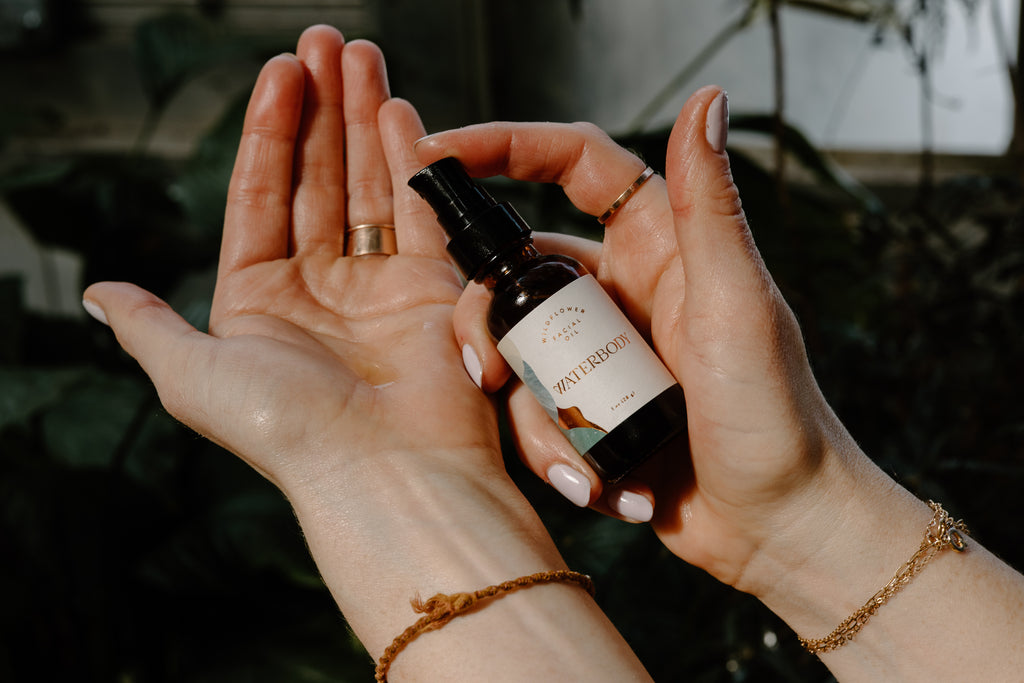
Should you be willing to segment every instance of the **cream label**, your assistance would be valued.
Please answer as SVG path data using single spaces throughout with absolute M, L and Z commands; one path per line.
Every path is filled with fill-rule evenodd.
M 521 320 L 497 345 L 500 352 L 581 455 L 646 403 L 677 382 L 593 276 L 588 274 L 567 285 Z

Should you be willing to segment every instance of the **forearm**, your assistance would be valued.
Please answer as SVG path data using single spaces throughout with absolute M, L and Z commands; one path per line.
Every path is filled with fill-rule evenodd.
M 468 478 L 457 470 L 437 466 L 437 458 L 412 458 L 397 454 L 377 458 L 371 471 L 347 472 L 344 484 L 316 486 L 290 495 L 314 558 L 346 619 L 372 656 L 377 659 L 394 638 L 421 616 L 412 610 L 409 600 L 415 596 L 426 599 L 437 593 L 469 592 L 528 574 L 565 568 L 564 562 L 537 516 L 501 469 L 491 476 Z M 494 599 L 413 641 L 396 659 L 388 679 L 395 681 L 430 680 L 648 680 L 642 666 L 587 592 L 577 585 L 557 583 L 532 587 Z
M 1024 578 L 984 549 L 976 540 L 968 538 L 966 552 L 959 553 L 949 548 L 939 551 L 915 577 L 878 609 L 852 641 L 820 657 L 841 681 L 914 680 L 1016 680 L 1024 666 Z M 822 638 L 867 602 L 919 548 L 933 513 L 929 507 L 894 482 L 858 451 L 851 449 L 846 455 L 829 460 L 822 481 L 829 482 L 805 506 L 806 516 L 791 529 L 794 544 L 802 534 L 805 547 L 816 548 L 812 554 L 788 553 L 781 547 L 759 569 L 770 567 L 775 580 L 763 583 L 758 596 L 803 638 Z

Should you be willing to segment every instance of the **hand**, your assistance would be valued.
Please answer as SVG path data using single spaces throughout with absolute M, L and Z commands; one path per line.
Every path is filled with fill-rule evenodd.
M 100 309 L 123 345 L 151 377 L 167 410 L 184 423 L 238 455 L 280 487 L 300 513 L 310 545 L 323 559 L 333 551 L 318 547 L 319 538 L 334 545 L 341 534 L 385 566 L 387 555 L 402 559 L 392 545 L 403 505 L 420 498 L 407 487 L 400 504 L 392 499 L 409 479 L 448 476 L 452 486 L 470 487 L 503 473 L 493 408 L 466 375 L 451 332 L 453 309 L 463 287 L 449 263 L 431 210 L 405 184 L 418 168 L 411 145 L 424 132 L 415 111 L 404 101 L 389 99 L 383 59 L 376 46 L 361 40 L 345 45 L 339 32 L 324 26 L 304 32 L 295 54 L 271 59 L 261 72 L 250 101 L 230 187 L 209 335 L 198 332 L 153 295 L 127 283 L 99 283 L 84 292 L 88 307 Z M 346 224 L 395 223 L 398 255 L 344 257 Z M 395 597 L 407 622 L 408 599 L 420 589 L 422 577 L 411 577 Z M 346 570 L 327 561 L 320 567 L 331 584 L 332 574 L 352 585 Z M 397 623 L 383 626 L 389 636 L 400 630 Z
M 248 112 L 231 184 L 209 337 L 198 333 L 150 295 L 128 285 L 104 283 L 88 289 L 85 298 L 102 308 L 121 341 L 152 377 L 168 410 L 191 427 L 240 455 L 288 493 L 310 482 L 337 483 L 347 470 L 382 451 L 485 446 L 496 453 L 491 408 L 467 379 L 450 331 L 452 310 L 462 288 L 448 261 L 430 211 L 406 185 L 406 179 L 420 167 L 410 150 L 424 130 L 409 104 L 389 99 L 382 58 L 376 46 L 361 40 L 344 46 L 340 34 L 323 26 L 304 33 L 295 56 L 284 55 L 269 61 L 259 77 Z M 394 223 L 399 255 L 344 257 L 346 224 Z M 325 444 L 345 443 L 345 453 L 324 453 Z
M 580 500 L 613 515 L 638 508 L 629 498 L 655 502 L 652 526 L 669 550 L 727 583 L 755 595 L 805 637 L 823 637 L 874 594 L 918 548 L 931 514 L 928 507 L 879 470 L 858 447 L 828 406 L 812 376 L 797 323 L 762 262 L 742 212 L 725 151 L 727 112 L 723 91 L 706 87 L 690 97 L 677 120 L 667 148 L 666 181 L 652 177 L 607 224 L 603 245 L 555 235 L 536 240 L 543 251 L 562 252 L 581 260 L 619 301 L 640 330 L 649 332 L 656 349 L 686 391 L 690 451 L 667 453 L 638 469 L 631 478 L 608 492 L 521 385 L 510 390 L 509 412 L 523 459 L 542 478 L 570 467 L 587 488 Z M 966 670 L 979 680 L 1011 680 L 1024 659 L 1022 611 L 1024 579 L 972 540 L 970 553 L 939 555 L 900 597 L 900 609 L 882 608 L 852 643 L 822 657 L 840 680 L 933 680 Z M 417 142 L 417 153 L 424 163 L 456 155 L 474 175 L 504 174 L 517 179 L 560 183 L 573 204 L 586 213 L 599 216 L 642 169 L 644 164 L 590 125 L 497 123 L 446 132 Z M 486 294 L 479 285 L 469 287 L 455 313 L 456 338 L 477 351 L 482 387 L 494 391 L 509 375 L 483 324 Z
M 383 60 L 376 46 L 361 40 L 345 45 L 340 33 L 323 25 L 304 32 L 295 55 L 275 57 L 263 68 L 251 98 L 231 183 L 209 335 L 198 332 L 152 294 L 125 283 L 98 283 L 84 293 L 85 308 L 112 327 L 123 347 L 141 363 L 171 414 L 241 457 L 279 486 L 290 499 L 320 572 L 356 634 L 375 658 L 417 617 L 408 603 L 413 596 L 470 591 L 531 573 L 566 568 L 543 525 L 504 472 L 494 407 L 466 375 L 452 331 L 453 311 L 463 288 L 445 253 L 443 235 L 428 207 L 406 184 L 419 167 L 412 144 L 424 131 L 410 104 L 389 97 Z M 643 668 L 594 602 L 576 586 L 553 584 L 530 589 L 464 616 L 431 637 L 429 647 L 410 645 L 391 670 L 391 681 L 425 671 L 438 680 L 570 680 L 645 680 Z M 344 257 L 344 226 L 394 222 L 398 255 Z M 539 638 L 536 623 L 551 631 Z
M 814 475 L 824 467 L 862 467 L 861 454 L 825 402 L 810 371 L 796 321 L 760 259 L 745 220 L 724 149 L 727 109 L 724 93 L 713 87 L 696 92 L 681 112 L 668 145 L 667 183 L 656 176 L 643 185 L 608 223 L 603 245 L 553 235 L 537 239 L 543 250 L 564 252 L 581 260 L 620 303 L 639 329 L 651 335 L 656 349 L 687 392 L 690 452 L 670 453 L 636 472 L 632 479 L 601 495 L 601 483 L 569 446 L 520 384 L 512 390 L 508 406 L 524 461 L 543 478 L 569 465 L 588 487 L 580 501 L 622 517 L 623 495 L 656 501 L 653 527 L 670 550 L 725 582 L 755 593 L 764 588 L 753 568 L 766 538 L 774 538 L 817 508 L 799 503 L 822 495 Z M 582 124 L 488 124 L 435 135 L 419 142 L 416 150 L 424 163 L 456 155 L 474 175 L 504 174 L 517 179 L 560 183 L 571 201 L 584 212 L 598 216 L 645 166 L 593 126 Z M 485 291 L 471 285 L 456 311 L 456 336 L 480 357 L 483 386 L 491 391 L 504 383 L 509 374 L 483 324 Z

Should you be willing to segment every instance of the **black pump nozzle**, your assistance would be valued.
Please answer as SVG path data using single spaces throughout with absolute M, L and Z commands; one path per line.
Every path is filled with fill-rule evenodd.
M 474 280 L 487 262 L 510 246 L 530 240 L 531 231 L 529 227 L 512 207 L 505 203 L 498 204 L 482 186 L 471 178 L 455 158 L 448 157 L 431 164 L 414 175 L 407 183 L 429 203 L 437 215 L 439 222 L 449 236 L 448 251 L 467 279 Z
M 431 206 L 437 215 L 439 221 L 449 235 L 453 236 L 479 215 L 497 204 L 493 197 L 468 175 L 460 163 L 453 156 L 440 160 L 421 170 L 410 179 L 409 185 L 421 195 Z

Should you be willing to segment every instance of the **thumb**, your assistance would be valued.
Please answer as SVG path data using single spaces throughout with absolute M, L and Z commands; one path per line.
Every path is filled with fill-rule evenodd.
M 714 425 L 732 424 L 736 431 L 751 433 L 755 424 L 768 429 L 782 422 L 778 415 L 765 410 L 765 406 L 785 406 L 786 395 L 797 393 L 815 399 L 819 395 L 808 365 L 799 325 L 764 263 L 747 224 L 725 149 L 729 110 L 724 90 L 708 86 L 696 92 L 685 105 L 674 126 L 668 145 L 666 179 L 685 284 L 681 379 L 693 401 L 702 402 L 705 417 L 714 413 Z M 691 411 L 691 447 L 694 441 L 701 409 Z
M 666 179 L 673 215 L 677 240 L 686 278 L 687 299 L 702 298 L 717 292 L 701 290 L 713 288 L 720 292 L 723 283 L 738 288 L 753 286 L 763 288 L 768 274 L 756 249 L 742 209 L 739 193 L 734 183 L 726 148 L 729 112 L 727 94 L 719 87 L 709 86 L 699 90 L 686 102 L 672 130 L 667 149 Z
M 136 360 L 154 384 L 165 408 L 174 416 L 187 424 L 194 424 L 194 419 L 188 412 L 195 402 L 189 399 L 184 369 L 198 360 L 207 358 L 207 354 L 194 352 L 210 338 L 197 330 L 177 314 L 163 301 L 149 292 L 129 283 L 102 282 L 91 286 L 83 293 L 83 305 L 87 312 L 99 321 L 110 326 L 122 348 Z

